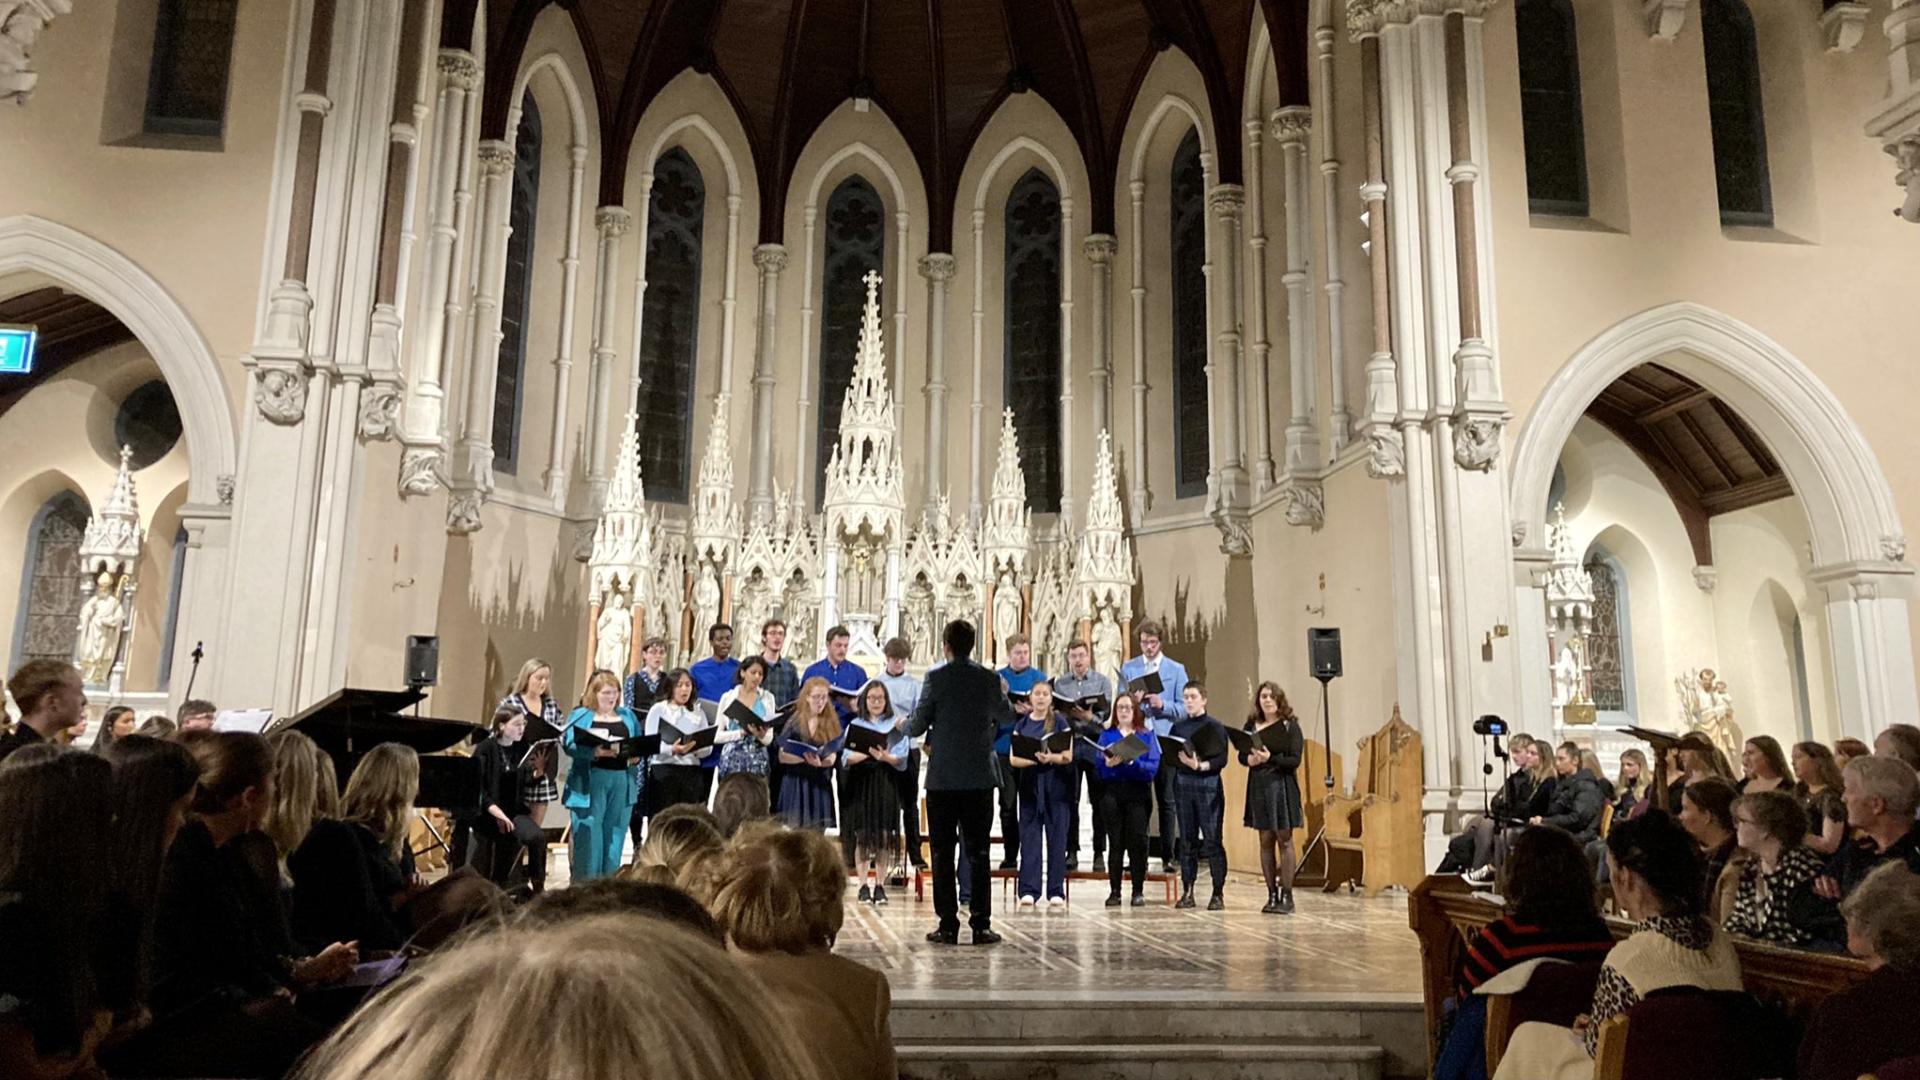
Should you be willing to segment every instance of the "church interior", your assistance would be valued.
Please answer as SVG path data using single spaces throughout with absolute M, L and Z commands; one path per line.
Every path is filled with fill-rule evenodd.
M 981 664 L 1008 665 L 1016 636 L 1057 676 L 1076 642 L 1116 681 L 1148 626 L 1231 729 L 1273 680 L 1298 712 L 1304 820 L 1284 843 L 1327 881 L 1283 935 L 1250 913 L 1102 913 L 1095 898 L 991 956 L 926 954 L 927 900 L 853 910 L 839 949 L 893 978 L 902 1075 L 1033 1076 L 952 1036 L 992 990 L 1093 1002 L 1133 975 L 1125 1001 L 1244 1000 L 1281 1048 L 1238 1073 L 1230 1049 L 1193 1076 L 1426 1076 L 1435 1048 L 1434 958 L 1500 911 L 1427 877 L 1512 768 L 1498 730 L 1592 751 L 1609 784 L 1627 751 L 1698 732 L 1739 771 L 1749 740 L 1830 745 L 1920 723 L 1920 621 L 1903 520 L 1920 517 L 1920 474 L 1902 473 L 1920 388 L 1910 310 L 1920 232 L 1920 0 L 49 0 L 0 0 L 0 576 L 4 671 L 45 659 L 79 669 L 92 728 L 113 705 L 170 717 L 190 698 L 242 715 L 292 717 L 348 691 L 413 691 L 415 714 L 481 726 L 538 657 L 565 712 L 600 669 L 626 680 L 658 638 L 669 669 L 693 666 L 722 622 L 745 657 L 777 619 L 796 668 L 828 655 L 832 627 L 867 673 L 903 638 L 911 676 L 938 665 L 948 623 L 975 627 Z M 1236 765 L 1222 774 L 1233 880 L 1273 879 L 1241 818 L 1250 780 Z M 1316 1041 L 1304 997 L 1351 1002 L 1373 1025 Z M 1743 954 L 1750 984 L 1795 986 L 1793 960 Z M 1081 1047 L 1050 1060 L 1069 1077 L 1118 1059 Z M 1830 957 L 1801 983 L 1850 986 L 1862 973 Z

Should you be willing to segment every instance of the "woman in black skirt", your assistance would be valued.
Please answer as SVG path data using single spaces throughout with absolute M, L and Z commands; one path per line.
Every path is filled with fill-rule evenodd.
M 1243 825 L 1258 832 L 1261 868 L 1270 896 L 1263 913 L 1291 914 L 1295 908 L 1291 889 L 1296 868 L 1291 832 L 1304 824 L 1302 797 L 1297 774 L 1304 752 L 1304 739 L 1300 725 L 1280 686 L 1267 680 L 1258 686 L 1255 706 L 1243 728 L 1260 735 L 1263 744 L 1251 752 L 1238 752 L 1239 761 L 1250 768 Z M 1267 732 L 1273 725 L 1281 725 L 1277 737 Z
M 863 688 L 852 725 L 886 735 L 886 745 L 867 753 L 848 748 L 841 757 L 845 768 L 840 778 L 846 811 L 841 827 L 855 838 L 856 872 L 865 871 L 857 900 L 882 906 L 888 903 L 879 862 L 891 858 L 898 851 L 900 808 L 894 772 L 905 768 L 909 742 L 895 715 L 886 684 L 874 679 Z

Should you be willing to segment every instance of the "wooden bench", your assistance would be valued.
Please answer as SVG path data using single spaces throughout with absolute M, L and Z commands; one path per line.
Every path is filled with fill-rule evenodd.
M 1454 977 L 1464 952 L 1466 936 L 1503 915 L 1499 905 L 1475 897 L 1470 886 L 1453 874 L 1428 876 L 1412 890 L 1409 899 L 1409 923 L 1420 943 L 1422 988 L 1426 1014 L 1429 1062 L 1438 1054 L 1437 1034 L 1442 1004 L 1452 994 Z M 1815 1006 L 1827 996 L 1863 981 L 1870 971 L 1864 962 L 1850 958 L 1778 947 L 1744 939 L 1735 939 L 1745 988 L 1763 1005 L 1783 1013 L 1797 1028 L 1803 1027 Z M 1611 919 L 1607 921 L 1617 941 L 1625 938 L 1633 928 L 1626 921 Z M 1505 1041 L 1508 1031 L 1496 1033 L 1491 1007 L 1488 1026 L 1489 1040 Z

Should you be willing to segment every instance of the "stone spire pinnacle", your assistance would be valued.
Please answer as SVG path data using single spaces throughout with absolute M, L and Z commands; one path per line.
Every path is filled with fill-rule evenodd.
M 869 271 L 865 277 L 866 297 L 854 371 L 843 401 L 838 441 L 828 467 L 823 502 L 828 534 L 856 532 L 865 522 L 876 535 L 889 532 L 896 542 L 903 541 L 904 497 L 894 404 L 887 382 L 885 346 L 879 307 L 879 274 Z
M 132 477 L 131 448 L 123 446 L 112 490 L 105 504 L 89 521 L 79 551 L 82 562 L 89 576 L 104 568 L 118 572 L 130 571 L 138 559 L 142 538 L 136 487 Z

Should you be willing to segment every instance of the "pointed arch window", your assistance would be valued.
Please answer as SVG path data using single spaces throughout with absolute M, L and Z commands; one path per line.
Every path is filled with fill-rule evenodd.
M 689 500 L 694 383 L 699 325 L 699 292 L 705 198 L 704 181 L 697 165 L 682 147 L 673 147 L 657 158 L 649 203 L 639 387 L 636 410 L 643 473 L 650 498 L 683 504 Z
M 525 374 L 542 146 L 541 120 L 532 94 L 524 95 L 515 142 L 515 153 L 500 323 L 501 339 L 497 362 L 491 443 L 496 471 L 511 474 L 516 471 L 520 418 Z
M 1597 712 L 1621 714 L 1630 718 L 1634 713 L 1634 681 L 1632 671 L 1632 650 L 1627 577 L 1619 561 L 1605 548 L 1595 545 L 1588 555 L 1585 568 L 1591 575 L 1595 599 L 1593 620 L 1587 639 L 1590 692 Z
M 76 646 L 79 613 L 91 589 L 83 589 L 79 549 L 90 515 L 88 505 L 78 494 L 68 491 L 57 494 L 44 505 L 29 526 L 21 606 L 15 633 L 11 670 L 32 659 L 71 660 Z
M 223 132 L 238 0 L 160 0 L 156 18 L 143 127 L 147 134 L 217 136 Z
M 1005 209 L 1004 278 L 1004 399 L 1013 412 L 1026 479 L 1028 507 L 1039 512 L 1059 512 L 1061 501 L 1060 448 L 1061 349 L 1061 250 L 1062 216 L 1059 192 L 1053 181 L 1037 169 L 1031 169 L 1013 185 Z
M 838 438 L 841 411 L 855 365 L 865 294 L 864 275 L 884 270 L 884 207 L 873 185 L 858 175 L 847 178 L 831 193 L 827 206 L 820 308 L 822 313 L 819 346 L 820 375 L 819 424 L 816 441 L 815 506 L 820 506 L 824 496 L 825 472 Z
M 1533 213 L 1585 217 L 1589 212 L 1589 204 L 1575 16 L 1570 0 L 1520 0 L 1515 10 L 1524 146 L 1529 207 Z
M 1757 39 L 1751 15 L 1743 0 L 1701 0 L 1701 19 L 1711 131 L 1721 222 L 1728 225 L 1772 226 L 1773 216 Z
M 1205 494 L 1210 466 L 1210 439 L 1207 376 L 1207 292 L 1205 276 L 1205 179 L 1197 130 L 1190 130 L 1175 151 L 1171 173 L 1172 349 L 1175 444 L 1176 496 L 1182 498 Z

